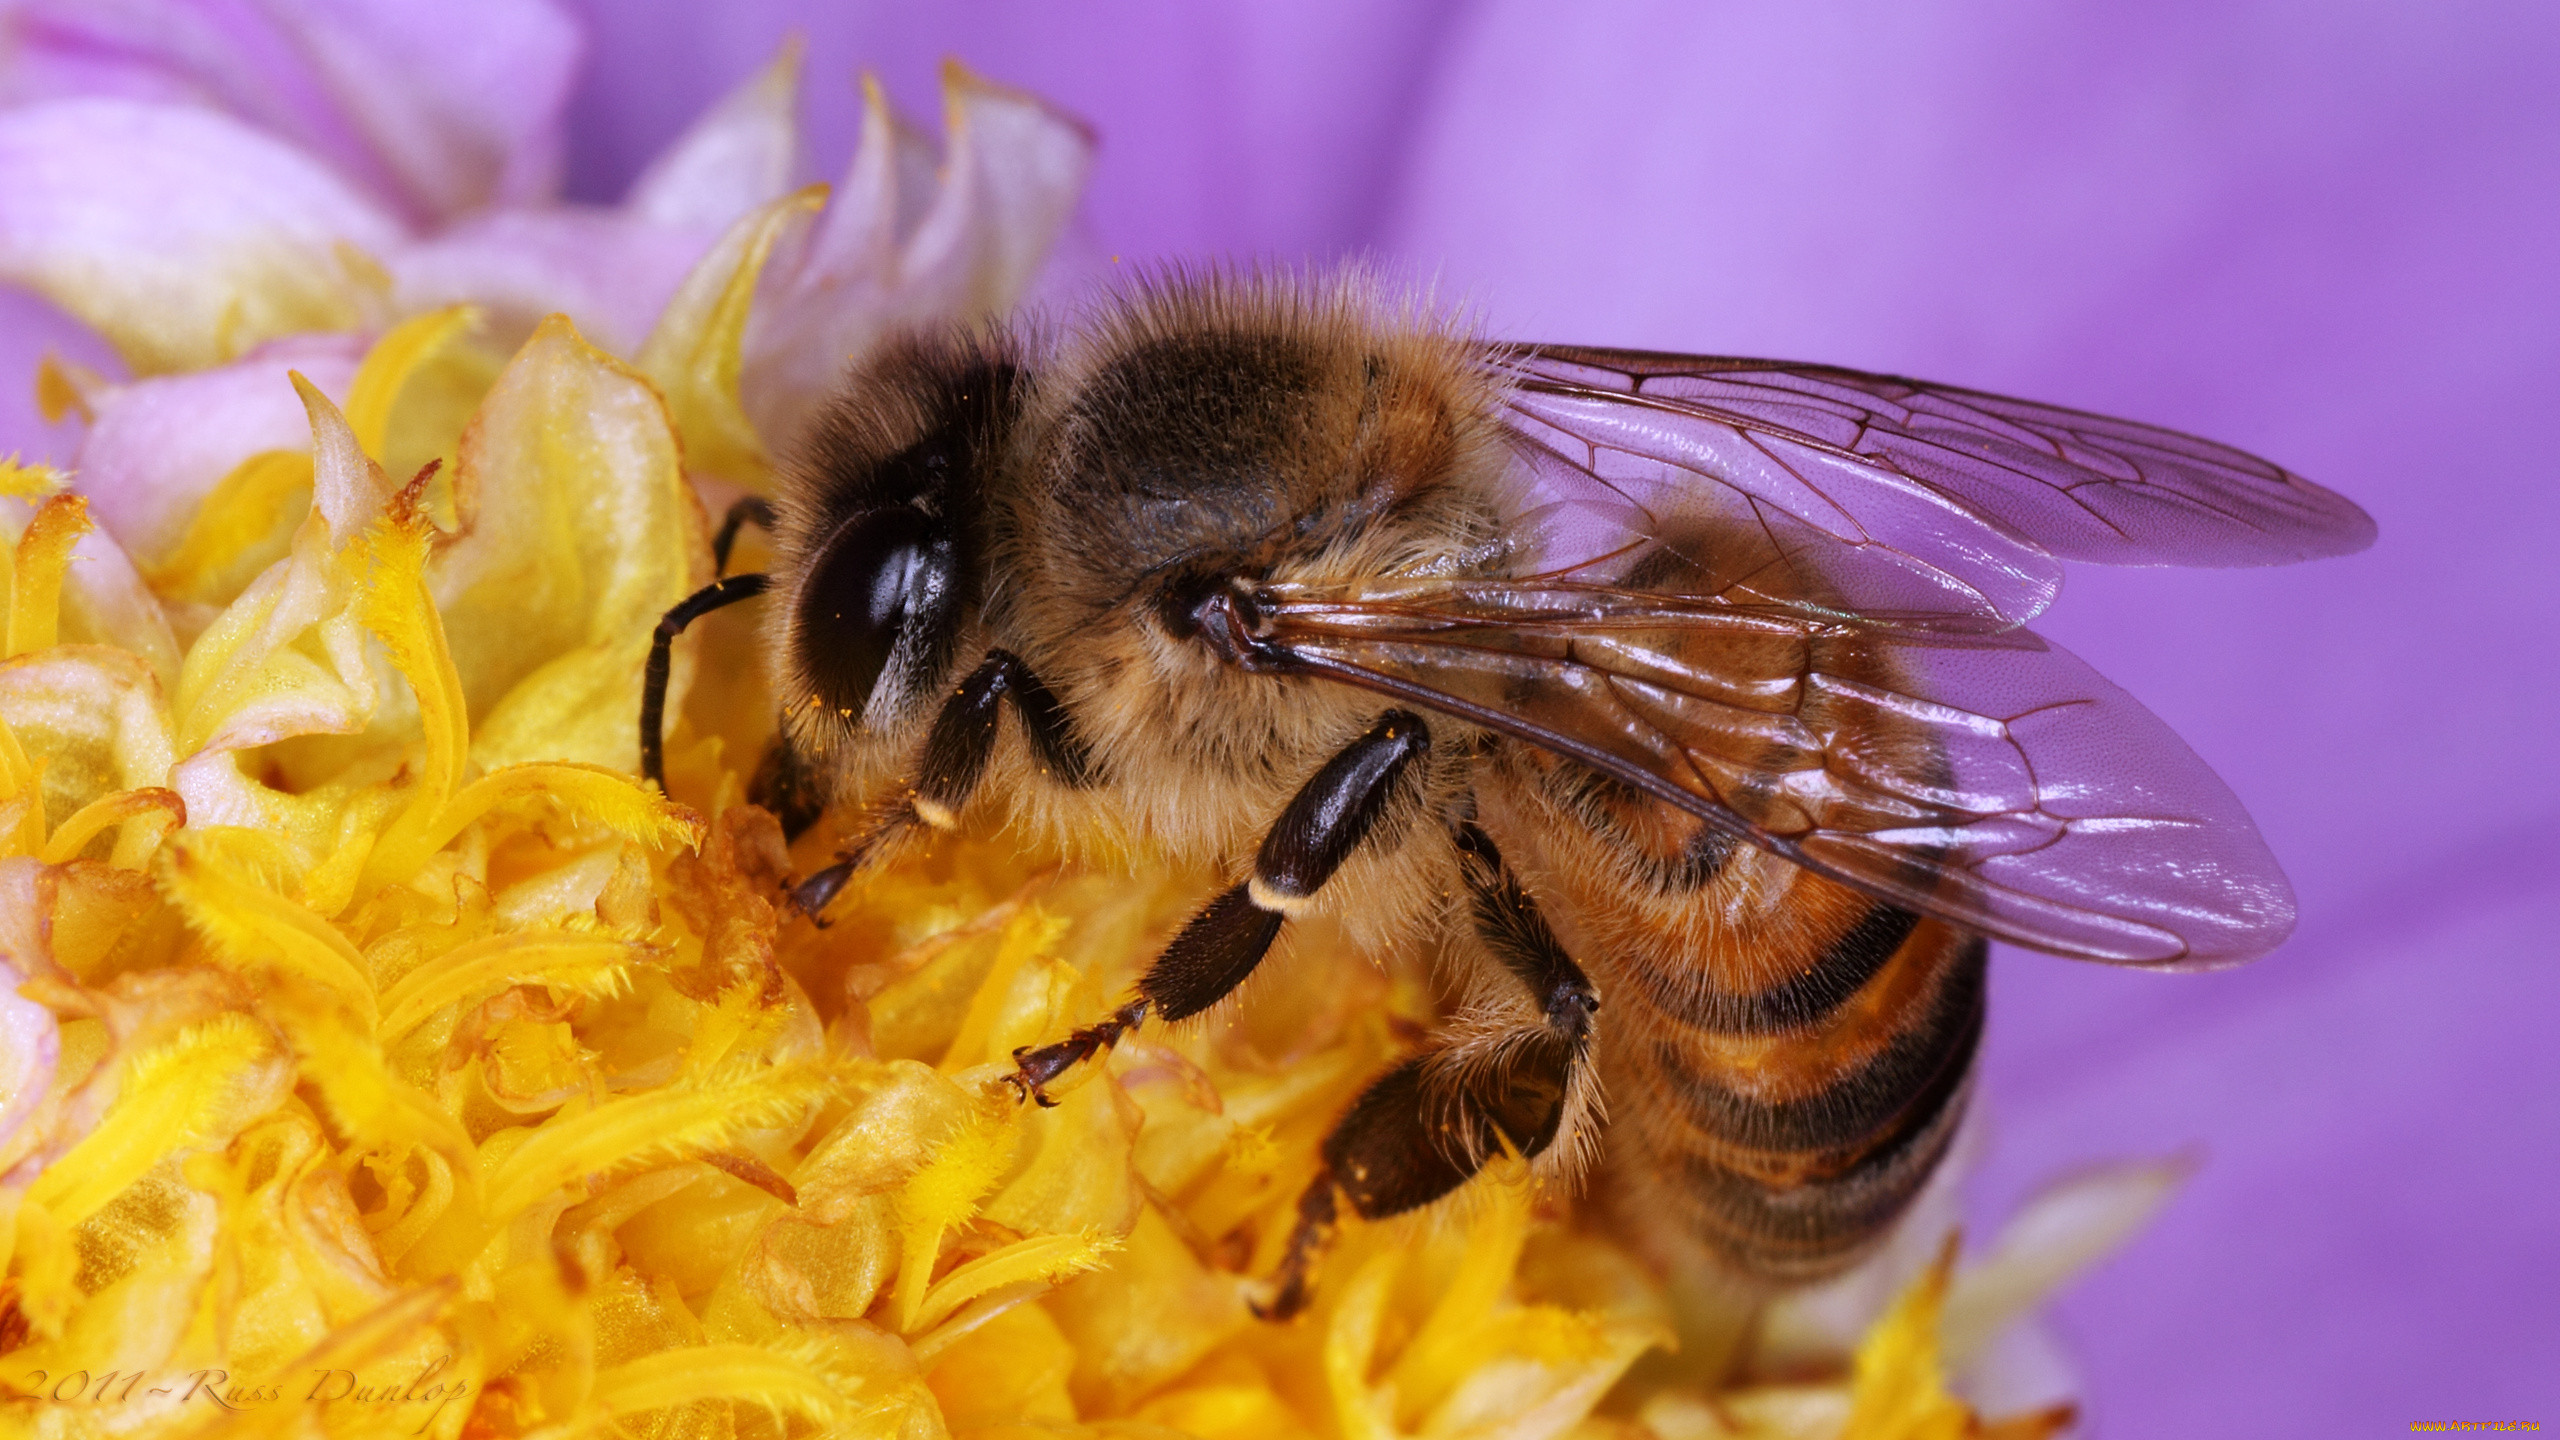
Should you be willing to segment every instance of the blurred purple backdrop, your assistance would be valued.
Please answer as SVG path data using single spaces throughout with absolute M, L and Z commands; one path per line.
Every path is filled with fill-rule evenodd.
M 2005 0 L 1840 10 L 1778 1 L 1565 7 L 1493 0 L 897 4 L 585 0 L 591 65 L 571 111 L 570 192 L 609 200 L 684 123 L 800 31 L 809 41 L 814 174 L 838 174 L 857 130 L 856 67 L 875 67 L 911 113 L 933 115 L 932 65 L 945 53 L 1087 116 L 1103 145 L 1083 225 L 1101 254 L 1378 260 L 1471 303 L 1502 336 L 1803 357 L 1923 375 L 2171 424 L 2263 452 L 2356 498 L 2380 520 L 2382 543 L 2356 558 L 2268 572 L 2084 571 L 2043 628 L 2150 703 L 2231 780 L 2289 866 L 2305 918 L 2291 945 L 2243 971 L 2167 978 L 2012 954 L 1999 966 L 1985 1098 L 1996 1125 L 1975 1208 L 1987 1224 L 2038 1182 L 2086 1160 L 2197 1149 L 2208 1163 L 2158 1225 L 2060 1305 L 2104 1437 L 2397 1433 L 2419 1419 L 2560 1419 L 2560 727 L 2559 461 L 2538 428 L 2560 397 L 2560 10 L 2535 2 L 2450 8 L 2248 0 L 2094 11 Z M 37 302 L 0 292 L 0 325 L 97 357 L 97 345 Z M 35 435 L 15 394 L 0 396 L 0 427 Z

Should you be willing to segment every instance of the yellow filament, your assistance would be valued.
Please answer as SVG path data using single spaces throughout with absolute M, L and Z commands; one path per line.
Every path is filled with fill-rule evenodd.
M 78 539 L 92 529 L 84 499 L 74 495 L 54 495 L 39 508 L 17 543 L 4 655 L 11 658 L 56 644 L 60 594 L 71 552 Z
M 304 451 L 273 450 L 251 455 L 228 472 L 197 507 L 177 546 L 165 557 L 142 567 L 145 578 L 155 590 L 188 599 L 207 599 L 210 586 L 245 553 L 259 552 L 307 510 L 314 481 L 313 458 Z
M 1016 1135 L 1009 1124 L 983 1119 L 964 1127 L 940 1148 L 899 1194 L 901 1262 L 893 1298 L 893 1329 L 912 1334 L 924 1309 L 931 1273 L 944 1231 L 974 1215 L 979 1200 L 995 1185 L 1012 1158 Z
M 679 1158 L 717 1147 L 745 1131 L 783 1123 L 833 1088 L 833 1076 L 820 1066 L 795 1065 L 774 1068 L 748 1080 L 694 1090 L 662 1091 L 609 1099 L 581 1116 L 553 1118 L 536 1129 L 498 1165 L 490 1180 L 489 1215 L 493 1222 L 512 1217 L 560 1186 L 586 1175 L 606 1173 L 651 1158 Z
M 117 1101 L 103 1120 L 68 1153 L 38 1174 L 26 1193 L 27 1202 L 40 1206 L 66 1229 L 79 1225 L 173 1152 L 206 1143 L 230 1102 L 234 1090 L 269 1049 L 265 1031 L 244 1015 L 227 1014 L 190 1029 L 131 1062 Z
M 93 838 L 110 826 L 127 826 L 110 860 L 117 868 L 138 869 L 167 831 L 185 823 L 185 802 L 173 791 L 153 786 L 116 792 L 89 803 L 66 819 L 44 846 L 41 857 L 46 864 L 63 864 L 77 857 Z
M 1073 1235 L 1050 1235 L 1021 1241 L 962 1265 L 931 1286 L 919 1305 L 909 1332 L 929 1330 L 977 1298 L 1012 1285 L 1034 1282 L 1053 1285 L 1100 1266 L 1109 1253 L 1120 1248 L 1118 1242 Z
M 479 316 L 474 306 L 458 305 L 416 316 L 393 328 L 367 352 L 350 384 L 342 414 L 365 452 L 379 461 L 382 456 L 394 407 L 402 389 L 420 367 L 436 357 L 445 347 L 477 325 Z
M 359 952 L 327 921 L 253 880 L 221 857 L 206 832 L 195 832 L 171 846 L 163 870 L 163 884 L 194 927 L 212 941 L 215 952 L 231 964 L 275 969 L 313 982 L 350 1005 L 369 1027 L 376 1019 L 376 998 L 368 966 Z
M 646 948 L 610 938 L 559 931 L 532 931 L 501 935 L 462 945 L 421 965 L 382 996 L 384 1015 L 379 1032 L 384 1041 L 393 1041 L 443 1008 L 479 990 L 517 983 L 541 983 L 593 993 L 610 993 L 626 962 L 646 953 Z

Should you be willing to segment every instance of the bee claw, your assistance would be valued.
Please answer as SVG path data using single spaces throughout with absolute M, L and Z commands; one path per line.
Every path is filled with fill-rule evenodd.
M 1017 1069 L 1002 1079 L 1023 1098 L 1034 1101 L 1043 1108 L 1054 1108 L 1059 1102 L 1047 1094 L 1045 1085 L 1089 1058 L 1110 1052 L 1124 1033 L 1135 1027 L 1146 1012 L 1146 1001 L 1134 1001 L 1097 1025 L 1074 1030 L 1066 1040 L 1042 1047 L 1016 1047 L 1011 1053 Z

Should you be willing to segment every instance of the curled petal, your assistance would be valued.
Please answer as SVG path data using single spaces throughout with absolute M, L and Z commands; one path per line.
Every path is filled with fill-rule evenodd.
M 65 574 L 74 544 L 93 529 L 84 499 L 75 495 L 55 495 L 41 504 L 18 537 L 12 561 L 5 632 L 0 632 L 0 659 L 51 647 L 58 639 L 60 609 Z
M 699 508 L 680 472 L 678 447 L 664 403 L 642 376 L 587 344 L 564 318 L 546 322 L 502 374 L 463 442 L 454 491 L 461 537 L 439 555 L 429 574 L 464 691 L 477 718 L 472 756 L 486 767 L 533 760 L 571 760 L 629 770 L 637 766 L 640 672 L 657 617 L 688 593 L 706 559 Z
M 1086 127 L 1027 93 L 998 85 L 949 60 L 943 74 L 949 145 L 940 193 L 906 248 L 903 279 L 916 290 L 915 303 L 965 319 L 999 313 L 1014 304 L 1028 287 L 1074 207 L 1092 162 L 1092 138 Z
M 793 40 L 770 64 L 707 111 L 648 166 L 626 196 L 623 211 L 642 222 L 667 228 L 709 232 L 724 228 L 750 211 L 778 199 L 791 184 L 797 160 L 796 104 L 803 47 Z
M 65 864 L 78 857 L 89 841 L 109 827 L 122 827 L 124 832 L 116 844 L 109 863 L 121 869 L 139 869 L 169 832 L 186 824 L 184 801 L 175 791 L 157 786 L 115 792 L 83 806 L 66 819 L 48 839 L 42 858 L 47 864 Z
M 0 665 L 0 719 L 27 751 L 44 757 L 45 808 L 63 817 L 118 792 L 165 786 L 175 757 L 174 739 L 160 684 L 142 658 L 108 646 L 56 646 Z
M 718 475 L 757 490 L 770 490 L 768 450 L 744 410 L 740 395 L 741 349 L 759 277 L 777 243 L 788 229 L 824 204 L 825 186 L 811 186 L 765 205 L 739 219 L 687 277 L 639 353 L 636 363 L 664 395 L 681 436 L 688 470 Z
M 307 452 L 311 441 L 309 417 L 288 376 L 297 370 L 326 393 L 345 394 L 364 350 L 357 337 L 298 336 L 261 347 L 230 364 L 191 373 L 149 378 L 103 390 L 94 399 L 96 419 L 76 458 L 76 469 L 94 515 L 149 575 L 171 562 L 201 505 L 251 458 L 270 452 Z M 287 532 L 300 510 L 271 497 L 267 509 L 283 508 Z
M 199 638 L 182 665 L 175 707 L 183 751 L 232 751 L 302 735 L 357 733 L 374 716 L 379 688 L 364 648 L 362 628 L 350 610 L 355 588 L 336 551 L 379 516 L 392 490 L 332 403 L 307 381 L 295 378 L 307 413 L 314 456 L 314 507 L 294 537 L 292 555 L 266 570 Z M 178 787 L 199 815 L 215 814 L 181 783 Z M 316 645 L 299 643 L 312 631 Z
M 920 178 L 916 139 L 891 113 L 877 85 L 866 85 L 865 133 L 837 200 L 800 256 L 770 273 L 746 346 L 747 393 L 758 425 L 775 441 L 792 436 L 834 383 L 847 358 L 891 326 L 903 323 L 968 323 L 1001 313 L 1019 302 L 1077 203 L 1092 158 L 1092 138 L 1080 123 L 1024 93 L 997 86 L 953 63 L 944 68 L 948 145 L 938 171 Z
M 99 99 L 58 101 L 0 114 L 0 171 L 11 183 L 0 191 L 0 277 L 32 287 L 105 335 L 136 374 L 203 368 L 230 360 L 266 340 L 299 332 L 353 329 L 378 312 L 383 299 L 377 257 L 403 238 L 399 223 L 303 153 L 232 118 L 195 107 Z

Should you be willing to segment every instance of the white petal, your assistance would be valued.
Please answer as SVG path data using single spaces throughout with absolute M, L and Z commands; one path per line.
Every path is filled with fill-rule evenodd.
M 794 113 L 801 60 L 800 46 L 791 44 L 761 72 L 717 103 L 648 166 L 625 197 L 624 211 L 649 224 L 685 229 L 722 229 L 751 209 L 776 199 L 790 188 L 797 160 L 797 135 Z
M 2175 1160 L 2122 1163 L 2094 1169 L 2056 1182 L 2021 1206 L 1979 1261 L 1957 1273 L 1948 1293 L 1941 1323 L 1945 1361 L 1950 1372 L 1960 1372 L 2006 1329 L 2041 1305 L 2073 1277 L 2111 1253 L 2139 1231 L 2176 1190 L 2193 1168 L 2189 1163 Z
M 75 99 L 0 113 L 0 276 L 36 289 L 105 335 L 137 374 L 218 365 L 277 335 L 353 328 L 380 308 L 371 263 L 402 236 L 393 219 L 308 156 L 231 118 L 196 107 Z

